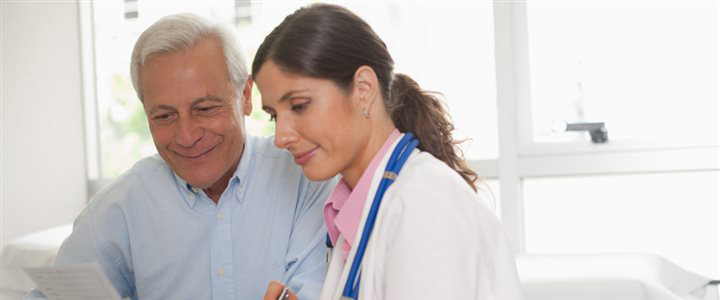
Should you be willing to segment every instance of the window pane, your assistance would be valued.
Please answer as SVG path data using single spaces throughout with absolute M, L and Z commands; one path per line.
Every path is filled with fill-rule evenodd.
M 346 2 L 341 3 L 365 19 L 385 41 L 396 62 L 396 71 L 405 73 L 417 80 L 424 89 L 440 92 L 444 94 L 457 129 L 456 138 L 462 139 L 469 138 L 474 141 L 464 144 L 468 158 L 497 158 L 497 137 L 493 51 L 492 3 L 438 3 L 380 2 L 372 3 Z M 102 177 L 118 176 L 139 159 L 155 152 L 142 107 L 132 87 L 129 74 L 129 60 L 134 43 L 141 32 L 162 16 L 178 12 L 192 12 L 236 26 L 249 65 L 254 56 L 255 50 L 267 34 L 289 14 L 306 2 L 237 2 L 233 1 L 179 2 L 168 5 L 164 2 L 140 0 L 136 2 L 110 1 L 94 1 L 94 10 L 96 70 Z M 261 108 L 261 98 L 256 89 L 253 94 L 253 114 L 246 118 L 246 127 L 252 135 L 272 135 L 274 128 Z M 448 33 L 461 31 L 462 35 Z
M 598 122 L 606 122 L 610 140 L 635 139 L 661 139 L 686 143 L 718 144 L 718 118 L 718 2 L 714 1 L 530 1 L 527 5 L 533 135 L 535 142 L 553 142 L 589 139 L 587 134 L 553 133 L 551 129 L 555 120 Z
M 442 92 L 457 130 L 456 138 L 463 139 L 469 138 L 473 140 L 465 144 L 467 158 L 490 159 L 497 158 L 497 127 L 496 110 L 492 2 L 468 3 L 452 3 L 432 2 L 422 3 L 400 2 L 365 2 L 339 2 L 367 21 L 385 42 L 395 61 L 396 72 L 408 74 L 419 83 L 423 89 Z M 243 40 L 252 40 L 251 48 L 255 49 L 266 35 L 287 15 L 300 6 L 297 2 L 253 2 L 253 23 L 242 31 Z
M 688 269 L 712 277 L 720 276 L 720 224 L 718 220 L 720 216 L 720 172 L 716 171 L 702 172 L 548 178 L 528 179 L 524 180 L 526 243 L 528 253 L 542 254 L 549 253 L 652 253 L 663 256 Z
M 155 152 L 142 105 L 137 98 L 130 79 L 129 70 L 130 55 L 134 41 L 137 37 L 135 30 L 138 18 L 125 19 L 125 4 L 121 1 L 116 2 L 96 2 L 93 6 L 95 49 L 96 83 L 98 118 L 99 143 L 101 163 L 101 178 L 112 178 L 122 173 L 140 158 Z
M 454 3 L 432 2 L 419 4 L 399 3 L 383 3 L 385 14 L 379 14 L 377 9 L 366 4 L 356 4 L 350 7 L 367 19 L 385 41 L 396 62 L 396 72 L 408 74 L 416 80 L 423 89 L 442 92 L 457 130 L 455 137 L 459 139 L 472 139 L 465 145 L 466 157 L 476 159 L 495 159 L 498 155 L 494 50 L 493 14 L 492 1 L 483 1 L 479 3 Z
M 245 19 L 235 19 L 236 6 L 233 1 L 211 2 L 173 2 L 173 6 L 162 2 L 141 0 L 137 2 L 109 1 L 97 1 L 93 3 L 94 14 L 96 82 L 98 110 L 101 160 L 101 177 L 111 178 L 119 175 L 141 158 L 156 152 L 150 133 L 142 105 L 138 99 L 132 85 L 129 72 L 129 65 L 132 48 L 140 33 L 158 19 L 169 14 L 181 12 L 192 12 L 226 23 L 241 22 Z M 252 134 L 267 135 L 271 130 L 266 114 L 259 108 L 259 97 L 255 97 L 253 114 L 245 119 L 247 127 Z

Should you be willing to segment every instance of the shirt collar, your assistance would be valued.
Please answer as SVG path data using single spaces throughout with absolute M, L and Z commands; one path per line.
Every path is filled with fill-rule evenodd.
M 255 139 L 247 134 L 244 134 L 244 143 L 243 152 L 237 167 L 236 168 L 234 175 L 230 180 L 228 187 L 232 186 L 233 181 L 237 181 L 238 186 L 242 186 L 249 180 L 247 180 L 250 175 L 248 171 L 251 165 L 255 159 L 256 154 L 255 143 Z M 241 197 L 234 197 L 239 203 Z
M 183 197 L 186 202 L 190 207 L 194 207 L 196 201 L 197 193 L 202 192 L 200 189 L 193 187 L 187 182 L 183 179 L 173 170 L 172 172 L 178 185 L 178 187 Z
M 229 188 L 235 188 L 234 182 L 237 181 L 238 185 L 245 183 L 248 175 L 247 171 L 254 156 L 253 139 L 246 134 L 244 134 L 244 143 L 243 152 L 233 175 L 230 179 L 226 190 Z M 202 193 L 204 196 L 204 192 L 201 188 L 194 187 L 183 179 L 173 170 L 173 174 L 183 195 L 185 201 L 190 207 L 194 207 L 198 193 Z M 240 197 L 232 197 L 239 202 Z

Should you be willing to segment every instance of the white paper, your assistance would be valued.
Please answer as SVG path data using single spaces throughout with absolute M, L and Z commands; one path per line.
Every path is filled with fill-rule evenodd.
M 43 267 L 25 268 L 24 270 L 34 282 L 39 290 L 50 300 L 121 300 L 119 296 L 105 275 L 98 263 L 88 263 L 69 266 Z

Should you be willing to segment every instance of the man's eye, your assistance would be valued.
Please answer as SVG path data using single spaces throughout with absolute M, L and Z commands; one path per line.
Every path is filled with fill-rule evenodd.
M 270 116 L 269 121 L 272 122 L 276 121 L 276 115 L 274 114 L 270 114 Z
M 173 113 L 161 113 L 163 114 L 159 114 L 152 117 L 152 121 L 158 124 L 164 124 L 172 122 L 176 115 Z
M 198 112 L 199 111 L 203 113 L 206 113 L 215 111 L 218 107 L 219 106 L 210 106 L 206 107 L 202 107 L 198 108 Z

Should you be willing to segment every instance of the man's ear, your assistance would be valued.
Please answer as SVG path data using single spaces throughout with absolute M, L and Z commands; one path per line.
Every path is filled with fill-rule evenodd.
M 247 116 L 251 115 L 252 109 L 252 98 L 253 80 L 251 76 L 249 76 L 246 81 L 242 94 L 243 94 L 243 113 Z
M 373 69 L 369 66 L 363 65 L 356 70 L 353 80 L 353 93 L 358 100 L 360 110 L 369 112 L 376 99 L 379 98 L 380 88 L 377 76 Z

